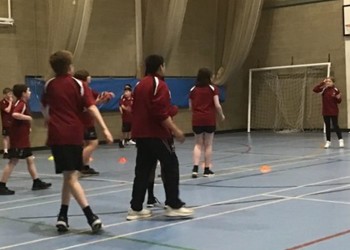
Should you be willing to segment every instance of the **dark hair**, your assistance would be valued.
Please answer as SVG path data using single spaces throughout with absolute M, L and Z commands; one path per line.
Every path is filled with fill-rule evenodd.
M 149 74 L 153 74 L 157 72 L 160 66 L 164 64 L 164 59 L 162 56 L 158 55 L 149 55 L 145 60 L 145 75 Z
M 197 86 L 201 86 L 210 85 L 211 83 L 212 72 L 207 68 L 200 68 L 197 74 L 196 84 Z
M 83 69 L 84 70 L 79 70 L 75 72 L 74 77 L 78 79 L 83 81 L 87 81 L 87 79 L 90 75 L 88 71 Z
M 28 88 L 28 86 L 24 84 L 17 84 L 13 86 L 13 92 L 14 96 L 18 99 L 21 99 L 22 98 L 22 94 L 26 92 Z
M 49 61 L 51 66 L 53 70 L 57 76 L 66 74 L 69 72 L 69 68 L 72 63 L 73 59 L 73 56 L 71 52 L 66 50 L 60 50 L 62 51 L 58 51 L 51 55 Z
M 125 86 L 124 84 L 124 90 L 127 90 L 132 91 L 132 86 L 130 84 L 126 84 Z
M 12 89 L 7 87 L 3 89 L 3 94 L 7 94 L 13 91 L 12 90 Z
M 330 79 L 334 84 L 335 82 L 335 77 L 331 76 L 327 78 Z

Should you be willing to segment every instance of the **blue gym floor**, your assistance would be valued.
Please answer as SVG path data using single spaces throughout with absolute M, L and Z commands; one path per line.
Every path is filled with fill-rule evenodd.
M 193 137 L 189 137 L 184 144 L 177 144 L 177 151 L 180 162 L 181 184 L 181 198 L 191 207 L 195 208 L 195 216 L 191 219 L 175 220 L 164 217 L 162 208 L 153 209 L 153 217 L 140 221 L 125 221 L 130 200 L 136 151 L 133 145 L 121 150 L 115 144 L 110 146 L 100 146 L 93 156 L 92 166 L 101 172 L 100 176 L 81 179 L 92 208 L 104 222 L 104 231 L 96 235 L 90 234 L 90 229 L 77 203 L 73 199 L 69 212 L 70 232 L 59 235 L 55 227 L 56 217 L 60 204 L 61 176 L 54 174 L 53 162 L 48 160 L 49 151 L 35 151 L 36 163 L 42 179 L 54 183 L 50 190 L 31 191 L 31 182 L 24 161 L 17 166 L 8 184 L 9 188 L 16 190 L 15 196 L 0 196 L 0 249 L 218 249 L 251 250 L 300 249 L 348 250 L 350 239 L 350 134 L 343 133 L 346 147 L 340 150 L 334 133 L 332 147 L 326 150 L 322 148 L 324 141 L 322 132 L 289 134 L 278 134 L 267 132 L 252 132 L 251 134 L 243 133 L 221 134 L 216 135 L 214 141 L 213 164 L 214 177 L 191 179 Z M 161 180 L 157 177 L 155 191 L 158 200 L 164 201 L 164 193 Z M 272 172 L 263 174 L 259 171 L 260 165 L 271 165 Z M 119 157 L 125 157 L 129 160 L 124 165 L 118 162 Z M 7 162 L 2 159 L 2 166 Z

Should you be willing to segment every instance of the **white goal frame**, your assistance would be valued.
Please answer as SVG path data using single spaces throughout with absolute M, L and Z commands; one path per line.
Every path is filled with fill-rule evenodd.
M 251 104 L 252 86 L 252 78 L 253 72 L 259 71 L 272 70 L 280 69 L 295 68 L 305 67 L 318 66 L 327 66 L 327 76 L 325 77 L 330 77 L 331 63 L 329 62 L 326 63 L 322 63 L 304 64 L 295 65 L 283 66 L 266 67 L 258 68 L 253 68 L 249 69 L 249 81 L 248 100 L 248 114 L 247 127 L 247 131 L 248 133 L 251 132 Z
M 8 5 L 7 3 L 8 11 L 8 16 L 6 17 L 0 17 L 0 25 L 8 25 L 13 26 L 14 22 L 14 19 L 12 18 L 11 7 L 11 0 L 9 0 L 7 1 Z

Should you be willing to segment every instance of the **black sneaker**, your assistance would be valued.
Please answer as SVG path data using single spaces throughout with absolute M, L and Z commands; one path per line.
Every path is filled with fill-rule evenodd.
M 85 169 L 81 171 L 82 176 L 86 176 L 99 175 L 100 173 L 92 168 L 87 168 L 89 169 Z
M 8 189 L 6 186 L 2 187 L 4 186 L 0 187 L 0 195 L 14 195 L 15 193 L 15 191 Z
M 68 218 L 64 216 L 58 216 L 57 222 L 56 223 L 56 227 L 59 233 L 60 232 L 67 232 L 69 227 L 68 222 Z
M 151 208 L 157 206 L 162 206 L 161 202 L 155 197 L 154 196 L 149 198 L 148 197 L 147 206 L 149 208 Z
M 119 143 L 119 148 L 125 148 L 124 141 L 125 140 L 120 140 Z
M 192 170 L 192 178 L 197 178 L 198 176 L 198 166 L 194 166 Z
M 204 177 L 208 177 L 216 175 L 213 173 L 215 172 L 212 172 L 209 168 L 205 168 L 203 175 Z
M 49 189 L 47 188 L 51 187 L 52 184 L 50 183 L 43 182 L 42 180 L 38 179 L 34 181 L 33 182 L 32 190 L 38 190 Z
M 88 222 L 91 227 L 93 233 L 96 233 L 102 229 L 102 222 L 97 215 L 93 215 L 92 219 L 88 221 Z
M 3 155 L 3 159 L 9 159 L 9 155 L 6 151 Z

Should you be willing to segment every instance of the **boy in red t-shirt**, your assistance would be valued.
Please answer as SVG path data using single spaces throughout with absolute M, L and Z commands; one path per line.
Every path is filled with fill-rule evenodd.
M 124 148 L 126 144 L 130 144 L 135 145 L 136 143 L 132 140 L 131 139 L 131 134 L 130 136 L 132 124 L 132 107 L 133 101 L 132 92 L 132 88 L 130 84 L 126 84 L 124 87 L 124 93 L 121 97 L 119 101 L 119 109 L 122 116 L 122 131 L 123 137 L 121 141 L 120 139 L 119 146 L 120 148 Z
M 99 231 L 102 227 L 102 223 L 98 216 L 94 214 L 89 205 L 83 188 L 79 182 L 79 172 L 83 166 L 83 149 L 84 127 L 81 121 L 81 116 L 85 107 L 100 125 L 108 143 L 112 142 L 113 138 L 105 124 L 100 112 L 94 104 L 95 102 L 87 88 L 81 81 L 72 77 L 73 69 L 71 52 L 62 50 L 55 53 L 50 56 L 50 64 L 55 73 L 56 77 L 46 82 L 42 99 L 43 109 L 43 114 L 48 126 L 48 138 L 47 142 L 51 149 L 55 164 L 55 170 L 57 174 L 63 173 L 63 181 L 61 201 L 61 207 L 58 216 L 56 226 L 59 232 L 68 231 L 68 209 L 71 196 L 73 196 L 82 209 L 93 232 Z
M 11 114 L 13 101 L 13 94 L 12 89 L 6 87 L 3 91 L 4 98 L 2 99 L 0 104 L 1 112 L 2 127 L 3 143 L 3 147 L 4 153 L 3 157 L 4 159 L 8 158 L 9 138 L 9 132 L 11 124 L 12 118 Z
M 81 119 L 83 123 L 85 128 L 84 133 L 84 138 L 83 161 L 84 165 L 82 171 L 81 169 L 82 176 L 99 175 L 99 172 L 89 166 L 92 154 L 96 149 L 98 145 L 98 140 L 96 131 L 94 118 L 93 118 L 86 108 L 82 114 L 82 119 Z M 95 101 L 95 105 L 99 105 L 108 101 L 103 99 L 99 93 L 91 89 L 89 85 L 91 82 L 91 77 L 88 71 L 84 70 L 79 70 L 75 72 L 74 77 L 83 82 L 87 87 L 87 91 L 89 91 Z M 112 94 L 114 93 L 108 92 Z
M 30 97 L 31 93 L 29 89 L 26 85 L 22 84 L 18 84 L 13 86 L 13 92 L 17 100 L 14 105 L 12 115 L 13 119 L 10 132 L 10 147 L 8 156 L 10 160 L 3 170 L 3 174 L 1 178 L 0 185 L 0 195 L 11 195 L 15 194 L 15 191 L 11 190 L 6 187 L 6 184 L 14 168 L 17 164 L 20 159 L 26 159 L 27 165 L 28 170 L 33 180 L 32 190 L 37 190 L 46 189 L 50 187 L 52 183 L 46 183 L 42 181 L 38 178 L 37 170 L 34 162 L 34 158 L 31 149 L 29 134 L 30 135 L 32 117 L 30 116 L 30 112 L 28 106 L 27 108 L 27 103 Z

